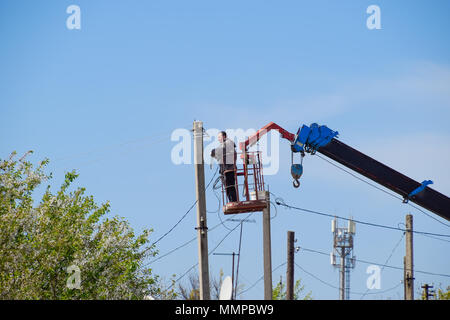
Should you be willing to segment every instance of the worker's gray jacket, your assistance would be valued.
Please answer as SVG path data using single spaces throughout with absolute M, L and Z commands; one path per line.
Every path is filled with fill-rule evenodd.
M 227 138 L 224 142 L 221 143 L 219 147 L 215 148 L 212 153 L 213 157 L 217 160 L 220 166 L 220 172 L 222 173 L 227 170 L 231 170 L 235 169 L 236 153 L 235 147 L 236 147 L 235 143 L 231 140 Z

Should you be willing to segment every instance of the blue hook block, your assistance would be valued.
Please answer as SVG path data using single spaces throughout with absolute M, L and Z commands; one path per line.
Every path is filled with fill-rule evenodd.
M 299 179 L 301 176 L 303 172 L 303 166 L 300 164 L 292 164 L 291 167 L 291 174 L 294 179 Z

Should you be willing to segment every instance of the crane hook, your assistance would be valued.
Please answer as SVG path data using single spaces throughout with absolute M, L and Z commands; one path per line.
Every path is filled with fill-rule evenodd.
M 294 180 L 293 183 L 294 188 L 298 188 L 300 185 L 300 184 L 299 180 L 303 173 L 303 168 L 302 164 L 304 155 L 303 151 L 301 154 L 301 163 L 299 164 L 294 164 L 293 161 L 293 151 L 291 154 L 291 174 Z

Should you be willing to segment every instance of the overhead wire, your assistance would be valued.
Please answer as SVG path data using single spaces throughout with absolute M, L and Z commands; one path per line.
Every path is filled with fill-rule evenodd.
M 197 237 L 193 237 L 193 238 L 166 253 L 151 261 L 144 265 L 144 267 L 149 265 L 163 258 L 180 249 L 191 243 L 195 240 L 197 239 Z M 221 225 L 225 227 L 224 223 L 222 222 L 232 221 L 236 221 L 233 217 L 229 217 L 224 221 L 221 220 L 221 222 L 208 229 L 209 233 Z M 241 223 L 249 221 L 249 217 L 247 217 L 237 222 Z M 226 228 L 228 231 L 232 230 L 234 229 Z
M 419 234 L 421 235 L 432 239 L 441 241 L 445 242 L 450 243 L 450 240 L 447 240 L 443 239 L 428 235 L 424 234 Z
M 422 209 L 414 205 L 410 202 L 407 203 L 407 204 L 412 207 L 429 217 L 433 219 L 443 225 L 447 227 L 450 227 L 450 225 L 443 222 L 432 216 Z
M 240 294 L 244 294 L 244 293 L 249 291 L 250 290 L 260 282 L 264 277 L 264 275 L 263 275 L 257 280 L 248 288 L 242 291 Z M 272 270 L 272 274 L 278 269 L 283 266 L 287 264 L 287 262 L 284 262 L 282 263 Z
M 238 223 L 234 228 L 225 235 L 214 248 L 208 254 L 209 257 L 223 242 L 239 225 Z M 169 288 L 170 289 L 178 282 L 183 278 L 194 268 L 198 265 L 198 262 L 192 266 L 178 278 L 175 280 Z M 249 218 L 254 213 L 250 213 L 247 218 Z
M 340 288 L 331 284 L 330 283 L 325 281 L 319 277 L 301 267 L 298 263 L 294 262 L 295 265 L 301 270 L 310 276 L 324 284 L 330 287 L 335 289 L 340 290 Z M 379 291 L 371 293 L 364 293 L 366 294 L 380 294 L 394 290 L 402 284 L 400 281 L 398 284 L 393 287 L 390 288 L 382 291 Z M 356 294 L 358 295 L 363 294 L 363 293 L 350 291 L 351 294 Z
M 132 144 L 142 141 L 151 140 L 151 142 L 146 144 L 147 146 L 157 144 L 166 141 L 170 138 L 170 134 L 171 130 L 152 135 L 142 138 L 135 139 L 124 142 L 113 144 L 111 144 L 101 147 L 94 148 L 88 151 L 84 152 L 77 153 L 57 158 L 53 161 L 57 163 L 68 160 L 85 157 L 88 157 L 92 155 L 97 155 L 95 159 L 86 161 L 78 164 L 79 165 L 84 166 L 92 164 L 102 160 L 105 156 L 106 152 L 115 148 L 120 147 L 126 146 Z M 56 165 L 55 169 L 59 169 L 63 167 L 67 167 L 67 165 Z M 155 140 L 162 136 L 167 136 L 162 139 Z M 183 127 L 183 129 L 187 129 L 187 127 Z
M 227 229 L 227 230 L 231 230 L 230 228 L 225 225 L 221 217 L 220 212 L 220 199 L 218 195 L 216 190 L 220 189 L 222 187 L 218 186 L 218 182 L 221 181 L 221 176 L 219 176 L 215 181 L 213 185 L 212 191 L 218 202 L 218 208 L 216 212 L 217 214 L 217 216 L 223 227 Z M 211 211 L 210 213 L 212 213 Z
M 397 227 L 395 227 L 379 224 L 353 219 L 347 218 L 340 216 L 335 215 L 321 212 L 304 208 L 297 207 L 286 204 L 282 198 L 279 197 L 275 199 L 276 203 L 287 208 L 314 214 L 334 218 L 338 218 L 343 220 L 352 221 L 356 223 L 362 224 L 374 227 L 382 228 L 399 231 L 406 232 L 408 230 Z M 411 232 L 418 234 L 430 235 L 434 236 L 443 237 L 449 237 L 450 239 L 450 234 L 440 234 L 422 231 L 415 230 L 411 230 Z
M 153 247 L 155 245 L 165 237 L 172 232 L 187 215 L 193 208 L 197 203 L 198 201 L 197 199 L 191 206 L 176 223 L 164 234 L 150 245 L 150 247 Z
M 164 234 L 157 240 L 150 245 L 150 247 L 152 247 L 161 240 L 169 234 L 178 226 L 181 221 L 185 219 L 185 218 L 194 207 L 197 204 L 198 200 L 196 200 L 190 207 L 176 223 Z M 218 171 L 217 169 L 214 174 L 205 188 L 206 189 L 208 189 L 209 186 L 213 180 L 216 175 Z
M 395 251 L 399 245 L 402 241 L 405 235 L 405 233 L 403 233 L 400 239 L 395 245 L 393 249 L 391 251 L 389 255 L 384 264 L 385 266 L 388 263 Z M 359 298 L 362 299 L 368 294 L 369 289 L 368 287 L 364 294 Z M 385 267 L 383 266 L 380 271 L 380 273 L 383 272 L 383 271 Z
M 404 268 L 402 267 L 398 267 L 385 264 L 381 264 L 376 262 L 368 261 L 360 259 L 355 259 L 355 261 L 356 261 L 367 264 L 376 265 L 383 267 L 399 270 L 404 270 Z M 430 275 L 446 277 L 450 277 L 450 275 L 448 274 L 436 273 L 427 271 L 417 270 L 415 268 L 414 272 Z M 316 250 L 303 247 L 299 247 L 301 252 L 301 250 L 305 251 L 319 254 L 324 255 L 329 257 L 329 253 L 327 253 Z
M 234 290 L 233 289 L 234 295 L 235 295 L 237 290 L 238 283 L 238 279 L 240 262 L 241 250 L 242 238 L 243 224 L 243 220 L 240 224 L 240 237 L 239 242 L 238 257 L 236 273 L 236 276 Z
M 88 151 L 73 154 L 60 157 L 55 159 L 54 161 L 60 161 L 87 156 L 97 152 L 101 152 L 107 150 L 117 147 L 121 147 L 126 145 L 159 137 L 164 136 L 168 134 L 174 130 L 172 128 L 169 132 L 169 130 L 159 133 L 140 138 L 118 143 L 105 145 L 100 147 L 94 148 Z M 164 139 L 165 140 L 160 140 L 153 142 L 156 143 L 166 140 Z M 183 127 L 183 129 L 187 129 L 187 127 Z
M 193 238 L 171 250 L 163 255 L 151 261 L 144 265 L 145 266 L 147 266 L 163 258 L 180 249 L 191 243 L 198 238 L 196 237 L 198 236 L 193 237 Z M 209 234 L 211 232 L 218 227 L 221 226 L 221 223 L 219 223 L 214 226 L 208 229 Z M 229 218 L 224 221 L 232 220 L 231 216 L 230 218 Z

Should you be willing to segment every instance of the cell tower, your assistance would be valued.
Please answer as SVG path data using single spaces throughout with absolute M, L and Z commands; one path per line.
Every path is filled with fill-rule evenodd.
M 331 254 L 331 263 L 335 268 L 340 268 L 340 285 L 339 296 L 340 300 L 349 300 L 350 296 L 350 269 L 355 267 L 355 257 L 353 254 L 353 241 L 356 231 L 355 222 L 350 219 L 347 227 L 339 228 L 337 219 L 335 218 L 332 222 L 333 244 L 333 251 Z M 339 263 L 336 262 L 336 256 L 340 256 Z

